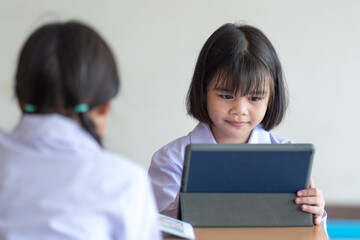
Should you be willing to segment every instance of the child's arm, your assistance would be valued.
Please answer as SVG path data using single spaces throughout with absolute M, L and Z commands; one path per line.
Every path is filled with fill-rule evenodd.
M 178 206 L 178 195 L 181 183 L 182 168 L 176 164 L 173 160 L 178 159 L 180 154 L 175 154 L 165 148 L 160 150 L 154 154 L 148 173 L 151 180 L 152 185 L 159 212 L 164 215 L 176 218 L 177 214 Z
M 297 196 L 298 196 L 295 200 L 296 204 L 302 204 L 301 209 L 306 212 L 308 212 L 314 214 L 314 222 L 317 226 L 317 224 L 321 224 L 322 220 L 325 210 L 324 211 L 325 201 L 321 190 L 314 187 L 314 182 L 312 178 L 310 180 L 309 189 L 305 189 L 297 192 Z

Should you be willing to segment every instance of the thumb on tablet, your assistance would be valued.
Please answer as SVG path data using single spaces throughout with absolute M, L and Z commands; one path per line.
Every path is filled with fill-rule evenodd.
M 314 188 L 314 182 L 313 178 L 311 178 L 309 184 L 309 188 Z

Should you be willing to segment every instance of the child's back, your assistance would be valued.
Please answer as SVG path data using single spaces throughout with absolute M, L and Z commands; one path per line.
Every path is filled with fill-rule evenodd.
M 49 24 L 38 29 L 29 37 L 21 51 L 16 75 L 15 90 L 19 105 L 23 114 L 16 128 L 10 134 L 0 132 L 0 239 L 160 239 L 160 234 L 157 228 L 157 215 L 152 192 L 145 171 L 123 157 L 105 151 L 102 146 L 102 140 L 110 108 L 110 101 L 117 95 L 119 84 L 115 60 L 109 48 L 102 38 L 92 29 L 80 23 L 69 22 Z
M 0 239 L 110 239 L 110 236 L 116 236 L 120 239 L 152 239 L 156 234 L 156 216 L 152 197 L 148 187 L 147 177 L 144 171 L 123 157 L 112 154 L 102 149 L 94 139 L 77 123 L 58 114 L 50 114 L 45 116 L 31 115 L 23 117 L 15 130 L 9 134 L 0 133 L 0 203 Z M 142 232 L 133 228 L 141 222 Z

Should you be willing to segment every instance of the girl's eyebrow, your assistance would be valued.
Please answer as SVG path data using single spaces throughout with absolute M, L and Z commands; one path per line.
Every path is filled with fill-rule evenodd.
M 232 93 L 233 91 L 228 90 L 230 89 L 220 88 L 214 88 L 215 91 L 219 91 L 228 93 Z
M 264 90 L 259 91 L 255 90 L 250 92 L 246 95 L 264 95 L 268 94 L 268 92 Z M 228 90 L 230 89 L 220 88 L 214 88 L 215 91 L 225 92 L 226 93 L 233 94 L 233 91 Z
M 255 91 L 257 90 L 249 92 L 249 95 L 265 95 L 269 92 L 263 90 L 261 91 Z

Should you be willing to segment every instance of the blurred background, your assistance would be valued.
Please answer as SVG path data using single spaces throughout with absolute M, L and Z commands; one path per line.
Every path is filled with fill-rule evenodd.
M 16 124 L 20 116 L 16 101 L 13 95 L 13 80 L 19 51 L 23 43 L 30 33 L 41 24 L 53 21 L 80 20 L 94 27 L 109 43 L 117 59 L 122 82 L 120 94 L 113 103 L 110 121 L 108 125 L 105 141 L 106 148 L 126 156 L 148 169 L 153 153 L 161 147 L 174 139 L 185 135 L 194 128 L 197 122 L 186 115 L 185 99 L 199 51 L 208 37 L 221 25 L 228 22 L 237 22 L 251 24 L 261 29 L 268 37 L 275 47 L 282 63 L 290 94 L 290 104 L 285 121 L 273 131 L 298 143 L 313 143 L 316 148 L 313 170 L 313 176 L 316 186 L 322 190 L 328 206 L 360 206 L 360 158 L 359 154 L 360 144 L 360 102 L 359 97 L 360 81 L 359 77 L 360 49 L 360 1 L 326 1 L 321 0 L 296 2 L 283 0 L 260 1 L 226 0 L 219 1 L 209 0 L 150 0 L 144 1 L 104 0 L 100 1 L 88 0 L 67 0 L 57 1 L 49 0 L 18 1 L 0 0 L 0 130 L 9 132 Z

